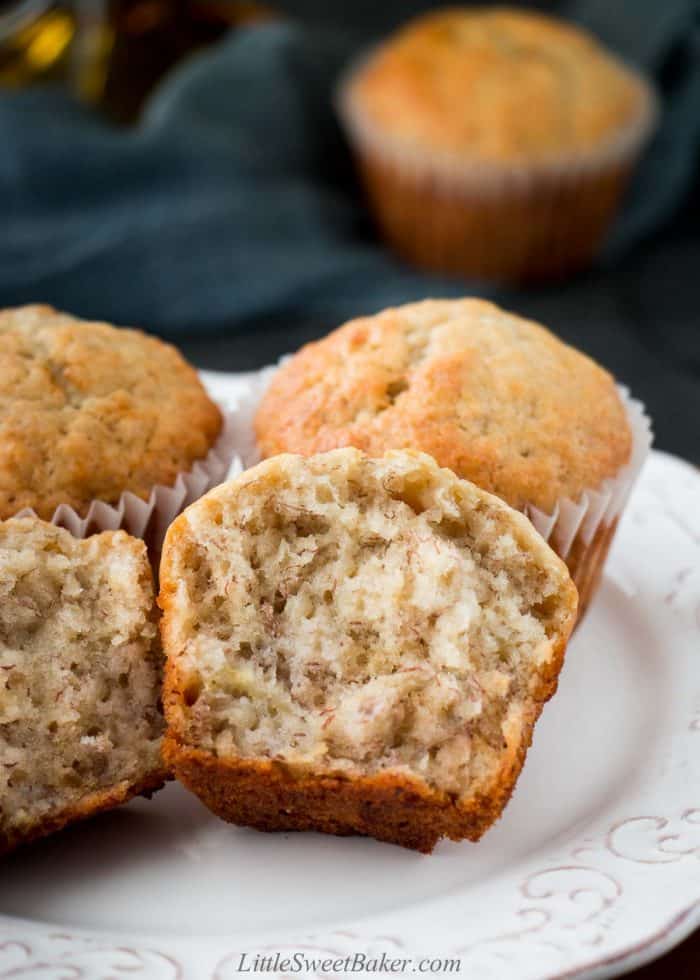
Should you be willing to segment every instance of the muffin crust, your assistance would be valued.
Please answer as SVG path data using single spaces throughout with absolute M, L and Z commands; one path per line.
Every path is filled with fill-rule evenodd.
M 595 150 L 616 139 L 649 111 L 650 95 L 647 86 L 582 29 L 538 13 L 507 8 L 469 9 L 453 8 L 419 17 L 378 49 L 350 80 L 343 100 L 358 124 L 402 145 L 406 151 L 428 151 L 437 156 L 499 164 L 521 161 L 543 162 Z
M 612 376 L 586 356 L 563 343 L 542 326 L 510 314 L 483 300 L 466 299 L 457 301 L 427 300 L 351 321 L 318 342 L 307 345 L 276 374 L 258 409 L 255 425 L 259 448 L 265 457 L 286 451 L 310 455 L 341 446 L 354 446 L 375 457 L 390 449 L 413 448 L 430 454 L 440 463 L 520 510 L 530 505 L 549 513 L 561 497 L 577 499 L 583 490 L 597 488 L 606 478 L 614 477 L 630 458 L 632 437 Z
M 50 519 L 59 504 L 68 504 L 84 517 L 93 498 L 114 504 L 125 490 L 146 500 L 155 484 L 172 485 L 178 474 L 206 455 L 215 442 L 222 425 L 220 412 L 208 397 L 196 373 L 174 348 L 137 330 L 116 328 L 104 323 L 86 322 L 40 305 L 0 311 L 0 520 L 31 507 L 43 519 Z

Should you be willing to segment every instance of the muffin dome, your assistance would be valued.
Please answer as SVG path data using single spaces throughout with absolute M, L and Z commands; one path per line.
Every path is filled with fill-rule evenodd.
M 612 376 L 585 355 L 563 343 L 542 326 L 510 314 L 483 300 L 466 299 L 454 301 L 427 301 L 411 304 L 347 323 L 322 340 L 308 345 L 279 370 L 263 399 L 256 417 L 256 434 L 263 456 L 290 451 L 307 455 L 350 444 L 376 457 L 391 449 L 414 448 L 431 454 L 438 462 L 522 510 L 530 504 L 548 513 L 562 497 L 577 499 L 583 490 L 596 488 L 607 478 L 616 476 L 630 458 L 633 437 Z
M 0 311 L 0 520 L 31 507 L 41 518 L 49 519 L 60 504 L 68 504 L 84 517 L 93 498 L 115 504 L 124 490 L 146 499 L 155 484 L 172 484 L 180 472 L 190 469 L 195 461 L 207 455 L 223 426 L 220 412 L 207 395 L 195 371 L 174 348 L 135 330 L 119 329 L 103 323 L 85 322 L 42 305 Z
M 631 135 L 640 136 L 639 119 L 651 110 L 649 87 L 581 29 L 536 13 L 507 9 L 455 9 L 427 15 L 413 22 L 377 50 L 351 80 L 346 93 L 350 113 L 354 104 L 361 115 L 360 125 L 413 150 L 487 163 L 540 162 L 600 150 L 601 144 L 623 142 Z

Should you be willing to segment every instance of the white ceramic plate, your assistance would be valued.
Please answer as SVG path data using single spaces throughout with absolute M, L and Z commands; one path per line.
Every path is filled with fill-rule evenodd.
M 406 972 L 442 973 L 422 959 L 460 959 L 460 975 L 476 980 L 542 980 L 557 977 L 604 977 L 623 972 L 663 952 L 700 924 L 700 475 L 687 464 L 664 454 L 652 453 L 622 522 L 599 597 L 569 648 L 558 694 L 544 711 L 517 790 L 501 821 L 478 845 L 441 843 L 430 858 L 364 839 L 300 835 L 267 835 L 225 825 L 174 783 L 149 802 L 143 799 L 15 854 L 0 866 L 0 978 L 55 979 L 136 977 L 226 980 L 253 966 L 253 955 L 282 955 L 268 976 L 326 976 L 332 964 L 320 962 L 364 953 L 381 974 L 394 960 L 413 959 Z M 211 386 L 219 397 L 235 396 L 239 382 L 219 376 Z

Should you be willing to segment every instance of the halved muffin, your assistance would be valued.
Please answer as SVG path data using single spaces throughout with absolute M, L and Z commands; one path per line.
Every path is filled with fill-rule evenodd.
M 501 813 L 520 771 L 542 703 L 553 693 L 576 612 L 576 590 L 565 567 L 522 515 L 418 452 L 393 452 L 375 460 L 352 448 L 304 458 L 285 454 L 266 461 L 193 503 L 172 525 L 166 538 L 161 568 L 162 633 L 166 657 L 165 709 L 168 726 L 164 752 L 177 777 L 223 819 L 265 830 L 317 830 L 339 834 L 362 833 L 429 853 L 440 837 L 477 840 Z
M 165 771 L 160 752 L 163 722 L 160 698 L 162 659 L 157 634 L 152 577 L 144 543 L 119 530 L 77 541 L 66 531 L 33 517 L 0 522 L 0 853 L 123 802 L 138 793 L 152 791 L 164 783 Z

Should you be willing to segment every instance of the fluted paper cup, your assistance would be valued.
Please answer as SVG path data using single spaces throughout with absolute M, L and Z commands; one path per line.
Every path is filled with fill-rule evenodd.
M 635 71 L 639 92 L 638 112 L 610 138 L 590 150 L 560 154 L 543 161 L 490 162 L 417 146 L 379 129 L 354 95 L 353 81 L 372 58 L 371 52 L 346 74 L 337 91 L 337 111 L 354 152 L 370 206 L 383 237 L 398 254 L 415 265 L 436 272 L 494 281 L 522 281 L 560 278 L 588 264 L 597 252 L 614 218 L 632 172 L 653 131 L 658 115 L 658 101 L 652 86 Z
M 223 422 L 220 434 L 206 456 L 194 463 L 191 469 L 180 473 L 172 485 L 154 485 L 147 499 L 143 499 L 128 491 L 123 492 L 115 505 L 101 500 L 93 500 L 84 516 L 67 504 L 58 505 L 51 518 L 51 523 L 65 528 L 80 539 L 101 531 L 122 529 L 146 541 L 152 556 L 159 553 L 168 526 L 185 507 L 231 475 L 241 471 L 243 464 L 238 452 L 240 428 L 236 410 L 230 411 L 220 406 Z M 31 509 L 24 509 L 15 516 L 36 516 Z

